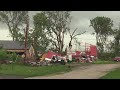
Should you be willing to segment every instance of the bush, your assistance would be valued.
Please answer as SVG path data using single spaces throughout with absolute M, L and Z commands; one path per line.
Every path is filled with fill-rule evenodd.
M 16 62 L 14 61 L 18 61 L 22 58 L 20 56 L 15 53 L 11 53 L 13 54 L 8 54 L 9 61 L 10 60 Z
M 0 64 L 4 64 L 2 63 L 6 64 L 5 63 L 7 64 L 9 60 L 15 62 L 17 62 L 21 60 L 21 57 L 15 53 L 10 54 L 5 51 L 4 49 L 0 49 Z M 0 68 L 1 70 L 1 65 Z M 12 68 L 13 68 L 13 67 L 12 66 Z
M 113 53 L 101 53 L 103 54 L 99 54 L 99 59 L 104 60 L 113 60 L 111 59 L 115 57 Z
M 1 49 L 0 50 L 0 60 L 7 60 L 7 54 L 5 50 Z

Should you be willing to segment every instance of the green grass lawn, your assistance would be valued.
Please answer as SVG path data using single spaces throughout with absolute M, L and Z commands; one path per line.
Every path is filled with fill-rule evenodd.
M 60 72 L 66 72 L 72 70 L 66 65 L 58 65 L 44 66 L 35 67 L 22 65 L 17 64 L 13 65 L 13 68 L 12 65 L 8 65 L 2 64 L 1 66 L 0 64 L 1 69 L 0 67 L 0 75 L 14 75 L 27 77 L 38 76 L 46 75 Z
M 89 64 L 87 65 L 92 64 L 115 64 L 120 63 L 120 62 L 116 62 L 111 60 L 104 61 L 106 60 L 99 60 L 101 59 L 94 61 L 90 63 L 91 62 L 87 63 L 82 63 L 80 62 L 81 65 L 86 65 Z
M 118 68 L 114 70 L 109 72 L 109 73 L 99 79 L 120 79 L 120 68 Z
M 116 64 L 120 62 L 116 62 L 111 60 L 106 61 L 104 60 L 98 60 L 91 62 L 94 64 Z

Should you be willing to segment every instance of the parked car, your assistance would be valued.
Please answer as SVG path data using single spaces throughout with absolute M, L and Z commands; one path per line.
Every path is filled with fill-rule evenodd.
M 120 62 L 120 57 L 116 57 L 114 58 L 113 59 L 113 60 L 118 62 L 119 60 Z

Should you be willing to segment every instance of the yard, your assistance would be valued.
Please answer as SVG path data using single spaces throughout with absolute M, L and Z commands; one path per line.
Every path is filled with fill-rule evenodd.
M 78 64 L 80 65 L 76 68 L 72 69 L 72 71 L 65 73 L 55 75 L 57 74 L 53 75 L 55 74 L 52 75 L 44 76 L 30 77 L 25 79 L 98 79 L 103 76 L 107 74 L 108 72 L 109 71 L 110 71 L 116 68 L 120 67 L 120 64 L 93 64 L 87 65 L 83 64 L 85 65 L 81 64 L 83 65 Z
M 101 64 L 99 65 L 106 64 L 116 64 L 120 62 L 109 61 L 99 60 L 96 61 L 91 62 L 93 63 L 76 63 L 72 62 L 65 65 L 55 64 L 48 66 L 30 66 L 22 64 L 0 64 L 0 78 L 3 77 L 10 76 L 11 79 L 11 77 L 15 78 L 14 77 L 18 78 L 20 77 L 24 78 L 38 76 L 44 76 L 52 74 L 57 74 L 63 72 L 67 72 L 77 70 L 77 69 L 73 67 L 77 67 L 80 68 L 89 66 L 90 68 L 90 66 L 95 64 L 96 65 Z M 115 73 L 115 76 L 114 74 L 110 74 L 113 75 L 112 77 L 114 78 L 114 75 L 117 79 L 119 75 L 120 75 L 119 73 L 117 77 Z M 120 72 L 120 68 L 119 70 L 116 70 Z M 106 78 L 106 75 L 105 77 L 102 78 Z M 107 76 L 109 78 L 112 76 L 109 77 Z M 115 72 L 116 74 L 116 71 Z
M 22 65 L 18 64 L 12 65 L 13 64 L 5 65 L 7 64 L 4 64 L 0 65 L 0 75 L 3 75 L 1 76 L 6 75 L 10 75 L 11 77 L 11 75 L 15 76 L 13 75 L 18 76 L 26 77 L 39 76 L 46 75 L 56 73 L 62 72 L 66 72 L 71 70 L 68 66 L 64 65 L 57 65 L 47 66 L 35 67 Z

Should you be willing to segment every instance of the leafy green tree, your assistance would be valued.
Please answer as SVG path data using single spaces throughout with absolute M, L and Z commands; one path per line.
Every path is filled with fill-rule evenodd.
M 49 45 L 50 41 L 48 38 L 47 33 L 48 35 L 47 25 L 48 27 L 48 22 L 47 17 L 46 17 L 44 12 L 39 12 L 41 13 L 38 13 L 33 17 L 34 29 L 33 29 L 31 34 L 30 34 L 32 45 L 33 43 L 33 47 L 35 51 L 35 57 L 37 58 L 38 57 L 37 50 L 44 51 L 46 51 L 46 49 Z
M 103 53 L 105 49 L 107 39 L 109 38 L 107 37 L 113 33 L 112 26 L 113 26 L 113 22 L 110 18 L 106 17 L 102 16 L 104 17 L 97 17 L 91 20 L 90 21 L 90 25 L 91 23 L 90 27 L 91 26 L 94 28 L 96 36 L 97 45 L 99 52 L 99 53 Z
M 115 56 L 120 56 L 120 26 L 119 24 L 119 29 L 115 29 L 113 34 L 114 38 L 113 42 L 111 42 L 111 47 L 110 47 Z
M 64 43 L 64 37 L 67 32 L 69 28 L 69 23 L 71 19 L 70 12 L 71 11 L 45 11 L 45 13 L 49 22 L 48 28 L 47 28 L 49 32 L 49 36 L 51 40 L 51 44 L 55 50 L 56 51 L 59 53 L 61 53 L 63 51 Z

